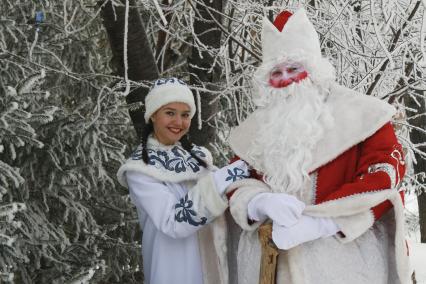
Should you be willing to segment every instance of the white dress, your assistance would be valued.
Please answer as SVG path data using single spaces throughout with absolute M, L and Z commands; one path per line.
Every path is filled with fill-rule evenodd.
M 137 209 L 140 225 L 143 232 L 142 243 L 143 266 L 145 283 L 150 284 L 167 284 L 171 283 L 194 284 L 205 284 L 210 281 L 204 281 L 209 272 L 203 262 L 198 231 L 207 226 L 227 208 L 227 202 L 225 198 L 217 193 L 212 175 L 211 166 L 207 169 L 202 167 L 178 144 L 170 146 L 163 145 L 151 137 L 148 144 L 150 164 L 146 165 L 141 159 L 141 147 L 137 149 L 132 156 L 120 169 L 118 173 L 119 182 L 128 187 L 131 199 Z M 197 146 L 199 156 L 207 161 L 211 160 L 210 155 L 206 149 Z M 227 274 L 223 278 L 227 278 Z
M 126 173 L 131 198 L 137 209 L 141 228 L 143 232 L 142 247 L 144 275 L 146 283 L 160 284 L 161 283 L 181 283 L 196 284 L 203 283 L 202 279 L 201 264 L 198 241 L 196 232 L 205 222 L 198 220 L 199 226 L 195 226 L 185 222 L 180 222 L 175 219 L 176 211 L 175 207 L 181 204 L 188 192 L 187 187 L 181 183 L 167 183 L 133 171 Z

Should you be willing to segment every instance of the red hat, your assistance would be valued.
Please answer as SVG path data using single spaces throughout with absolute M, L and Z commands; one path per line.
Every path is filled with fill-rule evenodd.
M 276 17 L 273 23 L 276 28 L 281 32 L 288 20 L 293 14 L 290 12 L 285 10 L 285 11 L 280 12 Z

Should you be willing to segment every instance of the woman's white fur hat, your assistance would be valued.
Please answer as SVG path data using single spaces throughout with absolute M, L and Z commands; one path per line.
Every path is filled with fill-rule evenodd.
M 170 103 L 177 102 L 186 103 L 190 108 L 190 115 L 191 119 L 194 116 L 196 109 L 194 98 L 192 93 L 186 83 L 181 80 L 177 78 L 171 77 L 173 78 L 159 79 L 155 81 L 154 85 L 147 95 L 145 99 L 145 111 L 144 118 L 146 123 L 148 123 L 151 116 L 154 113 L 160 108 L 165 105 Z

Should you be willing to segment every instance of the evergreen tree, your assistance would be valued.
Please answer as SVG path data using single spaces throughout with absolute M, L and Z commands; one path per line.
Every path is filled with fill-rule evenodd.
M 133 282 L 138 276 L 140 247 L 134 242 L 137 231 L 137 223 L 126 191 L 117 185 L 115 175 L 118 167 L 124 159 L 125 144 L 134 139 L 134 131 L 131 127 L 121 91 L 112 87 L 117 79 L 110 75 L 109 61 L 110 53 L 106 45 L 106 37 L 98 15 L 100 10 L 89 3 L 70 1 L 1 1 L 0 8 L 4 17 L 0 21 L 0 67 L 2 71 L 0 78 L 0 139 L 1 147 L 0 176 L 1 182 L 0 225 L 0 265 L 2 281 L 20 283 L 63 283 L 77 281 Z
M 123 48 L 113 54 L 101 21 L 101 10 L 108 4 L 123 8 L 127 1 L 59 0 L 39 1 L 3 0 L 0 6 L 0 144 L 0 283 L 137 283 L 142 281 L 140 250 L 140 235 L 135 210 L 129 200 L 127 190 L 119 186 L 115 177 L 117 169 L 137 143 L 136 134 L 129 118 L 125 95 L 141 86 L 147 88 L 146 82 L 136 82 L 137 78 L 122 79 L 124 71 L 112 71 L 110 60 L 116 60 Z M 294 10 L 301 5 L 305 6 L 320 35 L 324 54 L 334 62 L 338 82 L 351 88 L 386 100 L 398 107 L 400 116 L 395 122 L 400 139 L 406 148 L 408 162 L 417 160 L 420 169 L 426 156 L 424 149 L 424 125 L 416 125 L 424 120 L 424 70 L 426 54 L 422 29 L 423 6 L 419 0 L 370 1 L 366 0 L 345 1 L 329 0 L 292 1 L 274 0 L 240 0 L 228 1 L 180 0 L 137 0 L 128 2 L 138 8 L 146 34 L 144 46 L 153 51 L 160 77 L 177 76 L 191 83 L 199 105 L 209 98 L 211 105 L 218 104 L 212 113 L 204 112 L 194 118 L 193 123 L 196 130 L 207 125 L 215 130 L 218 135 L 203 140 L 213 151 L 217 165 L 221 166 L 233 155 L 226 143 L 230 128 L 245 118 L 253 109 L 251 95 L 256 89 L 252 82 L 252 75 L 261 58 L 260 35 L 262 16 L 272 17 L 284 9 Z M 410 190 L 424 191 L 423 169 L 414 171 L 412 166 L 405 183 Z M 215 35 L 214 44 L 209 42 L 213 37 L 202 37 L 208 32 Z M 412 143 L 410 134 L 420 133 Z

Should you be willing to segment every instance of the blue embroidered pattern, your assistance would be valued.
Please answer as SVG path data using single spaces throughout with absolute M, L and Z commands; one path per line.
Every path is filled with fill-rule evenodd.
M 197 226 L 206 224 L 207 220 L 207 218 L 205 217 L 201 217 L 199 222 L 195 220 L 192 218 L 197 216 L 197 213 L 192 209 L 191 209 L 193 205 L 193 201 L 188 198 L 188 194 L 186 194 L 185 197 L 180 199 L 180 202 L 175 205 L 176 214 L 175 215 L 175 220 L 178 222 L 186 222 L 190 224 L 190 225 Z
M 229 175 L 226 179 L 225 181 L 230 181 L 231 179 L 234 183 L 234 181 L 246 178 L 250 177 L 249 176 L 245 174 L 244 170 L 241 169 L 237 167 L 236 167 L 231 170 L 232 169 L 228 169 L 228 171 L 227 171 Z
M 172 83 L 170 84 L 178 83 L 178 84 L 186 86 L 187 84 L 183 81 L 177 78 L 173 77 L 171 78 L 167 78 L 157 79 L 154 84 L 154 86 L 159 86 L 165 84 L 167 84 Z
M 148 149 L 148 164 L 154 166 L 158 168 L 163 168 L 169 171 L 177 173 L 191 171 L 195 173 L 201 170 L 201 166 L 197 160 L 189 153 L 180 146 L 175 146 L 168 151 L 160 150 Z M 205 158 L 206 155 L 199 146 L 194 146 L 190 152 L 200 158 Z M 131 156 L 132 160 L 142 160 L 142 147 L 139 146 L 133 153 Z

